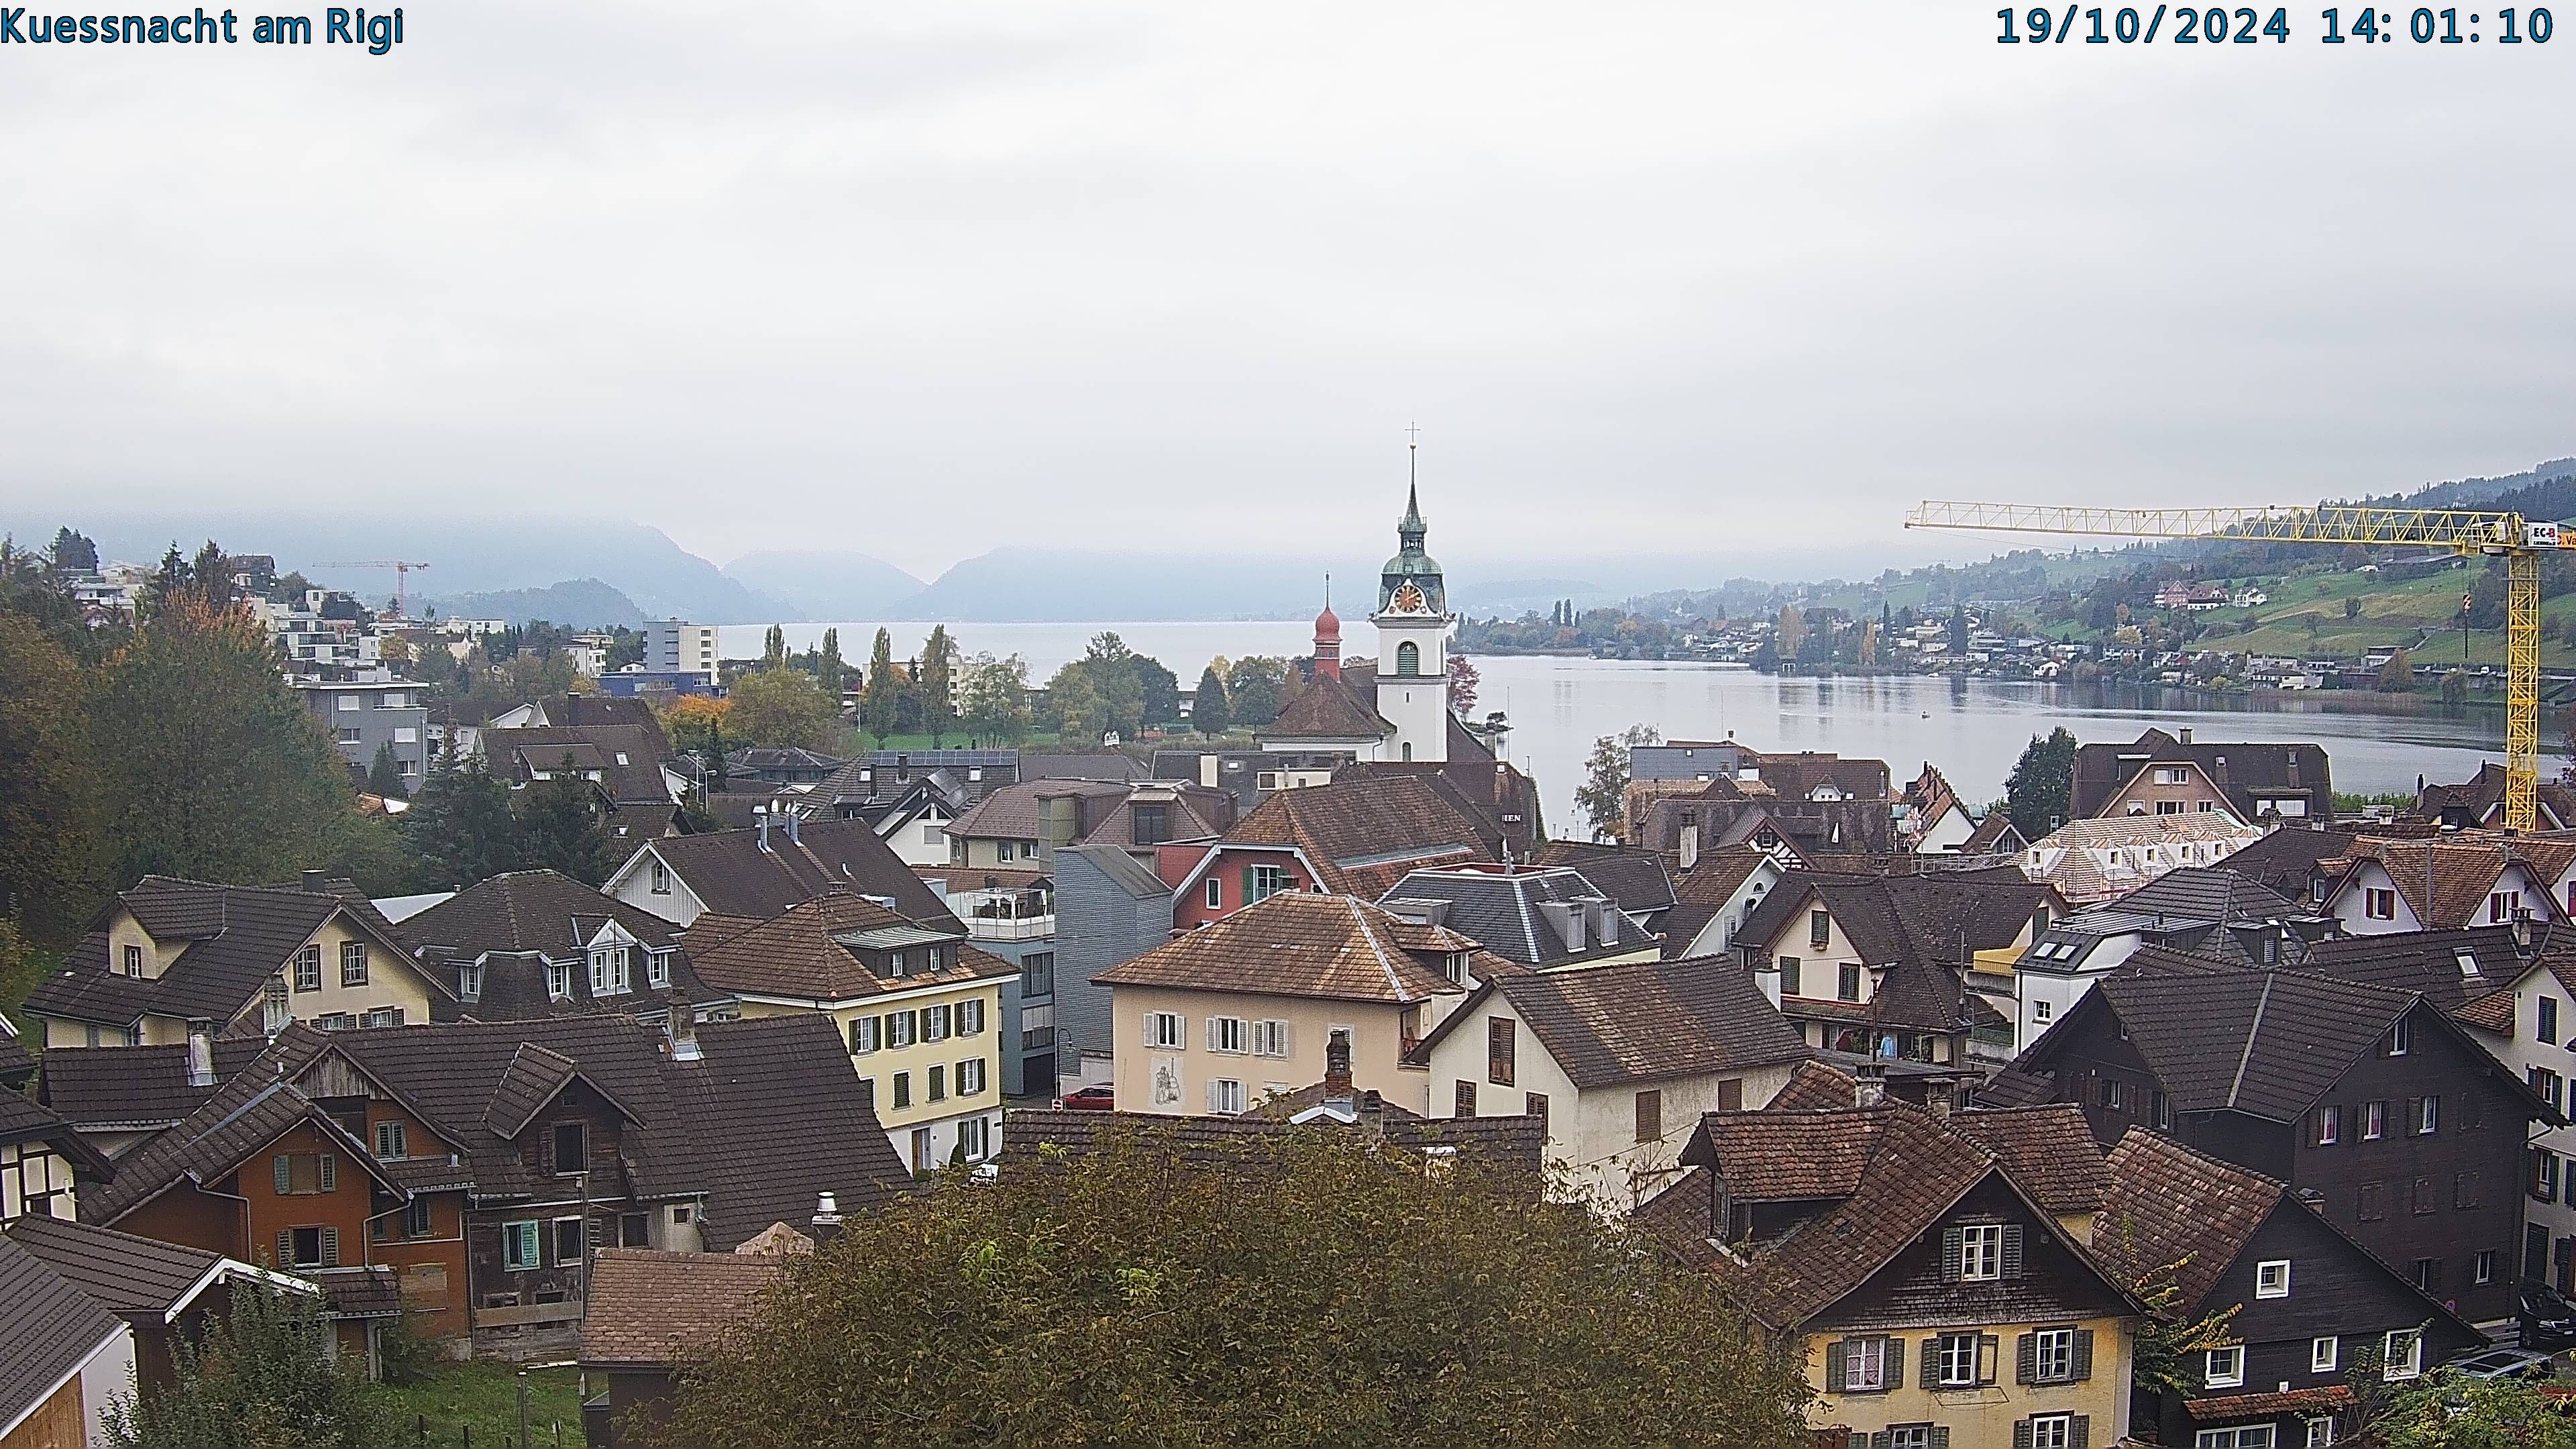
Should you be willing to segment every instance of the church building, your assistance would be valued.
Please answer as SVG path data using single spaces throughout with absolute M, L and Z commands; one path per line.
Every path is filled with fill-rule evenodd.
M 1447 610 L 1442 570 L 1424 549 L 1427 528 L 1418 505 L 1418 491 L 1409 487 L 1407 508 L 1398 526 L 1399 548 L 1382 569 L 1376 608 L 1370 617 L 1379 637 L 1374 668 L 1345 670 L 1340 659 L 1340 622 L 1327 603 L 1315 624 L 1314 676 L 1308 688 L 1257 734 L 1258 747 L 1266 751 L 1339 754 L 1356 762 L 1444 764 L 1450 760 L 1454 726 L 1448 706 L 1450 659 L 1447 643 L 1456 619 Z

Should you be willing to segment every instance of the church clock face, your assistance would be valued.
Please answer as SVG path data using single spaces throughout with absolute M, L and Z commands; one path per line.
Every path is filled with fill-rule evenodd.
M 1424 612 L 1426 607 L 1423 593 L 1417 585 L 1407 582 L 1397 589 L 1392 598 L 1393 609 L 1399 612 L 1414 613 Z

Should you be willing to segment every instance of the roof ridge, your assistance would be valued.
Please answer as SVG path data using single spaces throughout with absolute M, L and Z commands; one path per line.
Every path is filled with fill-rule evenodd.
M 1375 937 L 1356 897 L 1344 897 L 1354 921 L 1370 948 L 1399 1002 L 1408 998 L 1407 990 Z
M 2240 1097 L 2243 1080 L 2266 1014 L 2270 997 L 2277 973 L 2266 972 L 2262 988 L 2249 1023 L 2240 1056 L 2231 1083 L 2227 1099 L 2230 1106 L 2234 1106 Z

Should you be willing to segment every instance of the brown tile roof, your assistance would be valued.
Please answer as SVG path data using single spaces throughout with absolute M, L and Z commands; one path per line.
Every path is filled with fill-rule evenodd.
M 1771 860 L 1768 854 L 1753 844 L 1742 843 L 1702 851 L 1690 870 L 1678 874 L 1673 885 L 1675 903 L 1658 924 L 1664 935 L 1668 954 L 1678 954 L 1687 949 L 1751 876 Z
M 2309 798 L 2308 819 L 2326 823 L 2333 816 L 2330 761 L 2324 748 L 2312 743 L 2185 743 L 2162 729 L 2150 728 L 2132 743 L 2086 743 L 2077 749 L 2073 772 L 2071 812 L 2078 819 L 2097 816 L 2126 785 L 2154 763 L 2191 764 L 2227 797 L 2241 820 L 2256 821 L 2258 796 L 2272 797 L 2296 790 Z
M 1095 824 L 1109 801 L 1124 798 L 1132 788 L 1127 783 L 1080 779 L 1032 778 L 994 790 L 949 824 L 946 831 L 955 838 L 1038 839 L 1041 833 L 1041 800 L 1071 797 L 1085 802 L 1080 808 L 1087 821 Z
M 817 820 L 800 823 L 795 838 L 773 825 L 765 849 L 758 829 L 661 838 L 649 843 L 709 912 L 763 918 L 837 888 L 888 898 L 897 912 L 919 922 L 951 920 L 938 898 L 863 820 Z
M 2456 1021 L 2509 1039 L 2514 1035 L 2517 1017 L 2518 994 L 2508 987 L 2491 991 L 2454 1009 L 2450 1014 Z
M 2393 989 L 2415 991 L 2447 1009 L 2511 983 L 2522 974 L 2524 963 L 2510 925 L 2466 929 L 2375 933 L 2319 941 L 2310 945 L 2300 964 L 2307 970 Z
M 1248 1108 L 1241 1116 L 1259 1120 L 1289 1121 L 1300 1113 L 1326 1104 L 1334 1099 L 1327 1084 L 1319 1082 L 1290 1092 L 1272 1096 Z M 1372 1089 L 1348 1094 L 1355 1112 L 1373 1112 L 1389 1120 L 1423 1120 L 1423 1115 L 1396 1104 L 1385 1102 L 1381 1094 Z
M 1054 1151 L 1082 1156 L 1124 1141 L 1146 1147 L 1167 1146 L 1191 1166 L 1223 1163 L 1246 1146 L 1308 1132 L 1367 1131 L 1367 1125 L 1324 1120 L 1302 1124 L 1256 1116 L 1176 1116 L 1120 1111 L 1108 1112 L 1031 1109 L 1006 1112 L 1002 1135 L 1002 1170 L 1035 1165 Z M 1545 1126 L 1528 1115 L 1433 1119 L 1388 1111 L 1375 1125 L 1388 1146 L 1415 1151 L 1448 1148 L 1490 1167 L 1527 1176 L 1535 1190 L 1542 1173 Z
M 848 1000 L 941 982 L 966 982 L 1016 974 L 1016 968 L 965 942 L 963 930 L 942 921 L 924 926 L 852 893 L 835 892 L 793 905 L 771 918 L 746 925 L 733 917 L 702 918 L 682 934 L 701 980 L 725 991 L 829 1001 Z M 901 977 L 880 976 L 862 950 L 887 949 L 867 945 L 869 932 L 913 938 L 901 947 L 915 963 L 932 945 L 949 954 L 949 963 L 934 971 L 911 970 Z
M 1764 1109 L 1775 1111 L 1809 1111 L 1847 1108 L 1855 1105 L 1855 1082 L 1850 1076 L 1820 1062 L 1808 1061 L 1795 1066 L 1788 1082 Z
M 2001 1162 L 2010 1176 L 2042 1207 L 2058 1216 L 2094 1212 L 2103 1208 L 2111 1177 L 2079 1106 L 2066 1102 L 2023 1108 L 1954 1112 L 1945 1121 L 1950 1131 L 1977 1143 Z
M 323 1289 L 325 1317 L 358 1319 L 396 1317 L 402 1310 L 398 1281 L 392 1267 L 351 1265 L 306 1271 L 302 1274 Z
M 182 1306 L 223 1261 L 217 1254 L 79 1222 L 31 1213 L 10 1222 L 6 1235 L 106 1309 L 116 1313 L 164 1315 Z
M 1264 741 L 1308 739 L 1372 739 L 1392 733 L 1394 727 L 1345 682 L 1320 674 L 1294 699 L 1281 709 L 1275 719 L 1255 732 Z
M 439 903 L 408 917 L 398 929 L 416 947 L 441 947 L 466 960 L 493 953 L 538 952 L 562 961 L 578 954 L 606 923 L 613 921 L 646 945 L 671 944 L 678 932 L 672 923 L 548 868 L 503 872 L 466 888 Z
M 1394 937 L 1403 923 L 1385 910 L 1353 897 L 1288 891 L 1170 941 L 1092 978 L 1096 984 L 1146 986 L 1408 1004 L 1465 990 L 1435 966 L 1426 964 Z M 1461 936 L 1411 927 L 1405 933 L 1409 939 L 1435 945 L 1443 952 L 1469 952 L 1475 943 Z
M 86 1130 L 167 1126 L 185 1118 L 215 1094 L 216 1086 L 190 1087 L 188 1083 L 185 1045 L 64 1049 L 47 1053 L 43 1063 L 42 1092 L 44 1100 L 75 1125 Z M 265 1049 L 265 1039 L 255 1036 L 219 1037 L 211 1044 L 218 1081 L 232 1079 Z
M 1678 890 L 1662 854 L 1629 846 L 1567 841 L 1547 841 L 1531 859 L 1538 866 L 1566 866 L 1576 870 L 1631 915 L 1649 915 L 1670 909 L 1678 900 Z
M 569 755 L 577 771 L 595 773 L 602 792 L 618 806 L 671 806 L 673 793 L 664 771 L 666 762 L 676 768 L 676 758 L 658 725 L 553 725 L 502 729 L 486 728 L 479 733 L 479 746 L 497 775 L 525 781 L 560 769 Z
M 2180 1112 L 2235 1110 L 2276 1122 L 2295 1122 L 2422 1000 L 2419 996 L 2301 971 L 2232 970 L 2222 966 L 2210 974 L 2115 972 L 2100 981 L 2078 1010 L 2091 1006 L 2095 995 L 2116 1015 L 2137 1050 Z M 2051 1040 L 2046 1035 L 2015 1065 L 2044 1070 Z M 2416 1027 L 2444 1020 L 2437 1012 L 2416 1015 Z
M 2290 1413 L 2343 1409 L 2355 1402 L 2354 1390 L 2347 1384 L 2332 1384 L 2284 1391 L 2208 1396 L 2184 1400 L 2184 1408 L 2191 1419 L 2202 1422 L 2232 1422 L 2263 1418 L 2274 1418 Z
M 785 1256 L 724 1253 L 689 1253 L 623 1248 L 601 1250 L 594 1256 L 580 1341 L 580 1359 L 585 1369 L 673 1367 L 711 1346 L 724 1331 L 749 1316 L 763 1292 L 781 1279 L 789 1263 Z
M 1578 1089 L 1742 1070 L 1807 1059 L 1810 1049 L 1741 967 L 1724 958 L 1702 958 L 1655 960 L 1503 976 L 1486 983 L 1464 1009 L 1452 1012 L 1417 1050 L 1425 1052 L 1472 1016 L 1477 1003 L 1497 994 L 1508 1002 Z
M 1958 849 L 1961 854 L 1992 854 L 2015 853 L 2027 848 L 2027 841 L 2004 810 L 1996 809 L 1978 822 L 1974 830 Z
M 147 1141 L 118 1161 L 113 1180 L 79 1196 L 81 1220 L 108 1225 L 152 1198 L 183 1176 L 208 1185 L 234 1171 L 279 1137 L 299 1127 L 308 1127 L 341 1146 L 340 1157 L 375 1177 L 399 1198 L 408 1195 L 377 1166 L 370 1150 L 291 1083 L 256 1066 L 224 1084 L 188 1118 Z
M 2132 1127 L 2109 1155 L 2110 1191 L 2093 1238 L 2096 1253 L 2133 1283 L 2176 1264 L 2175 1280 L 2186 1313 L 2205 1304 L 2254 1235 L 2285 1199 L 2286 1189 L 2280 1182 L 2197 1152 L 2162 1134 Z
M 1326 784 L 1274 793 L 1224 834 L 1226 844 L 1294 846 L 1302 851 L 1329 891 L 1375 898 L 1411 868 L 1467 860 L 1495 860 L 1478 823 L 1450 801 L 1429 779 L 1410 775 L 1371 775 L 1338 778 Z
M 1743 949 L 1759 951 L 1800 923 L 1811 908 L 1824 908 L 1867 965 L 1886 970 L 1859 1019 L 1890 1027 L 1947 1033 L 1985 1024 L 1992 1010 L 1966 989 L 1962 973 L 1972 952 L 2009 946 L 2043 907 L 2061 904 L 2048 886 L 2027 881 L 2010 867 L 1995 871 L 1964 871 L 1882 878 L 1792 872 L 1763 897 L 1737 938 Z M 1793 1015 L 1835 1015 L 1818 1009 L 1832 1005 L 1800 998 L 1783 1005 Z
M 0 1316 L 0 1423 L 13 1423 L 38 1406 L 59 1381 L 80 1367 L 104 1342 L 127 1332 L 125 1325 L 101 1305 L 11 1238 L 0 1237 L 0 1302 L 9 1306 Z

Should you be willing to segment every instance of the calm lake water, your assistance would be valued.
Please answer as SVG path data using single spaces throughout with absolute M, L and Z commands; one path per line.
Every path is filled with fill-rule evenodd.
M 2419 777 L 2464 781 L 2485 760 L 2502 758 L 2502 717 L 2497 711 L 2452 715 L 2359 693 L 2318 691 L 2208 698 L 2171 691 L 1950 680 L 1942 677 L 1784 678 L 1707 664 L 1513 656 L 1476 658 L 1484 688 L 1475 713 L 1501 708 L 1513 722 L 1507 753 L 1541 782 L 1552 832 L 1574 832 L 1572 797 L 1594 739 L 1643 721 L 1670 738 L 1735 738 L 1764 750 L 1818 750 L 1885 759 L 1902 782 L 1930 761 L 1973 806 L 2000 795 L 2005 777 L 2030 737 L 2064 725 L 2086 742 L 2130 740 L 2149 725 L 2193 728 L 2201 741 L 2316 741 L 2329 752 L 2336 788 L 2351 793 L 2412 792 Z M 948 626 L 965 652 L 1020 653 L 1037 681 L 1081 653 L 1088 638 L 1105 629 L 1167 665 L 1188 688 L 1211 656 L 1306 653 L 1312 632 L 1305 620 L 1112 624 L 965 624 Z M 727 626 L 720 644 L 728 658 L 758 655 L 763 626 Z M 863 664 L 877 624 L 838 626 L 845 656 Z M 927 623 L 886 624 L 899 655 L 909 655 L 930 632 Z M 783 626 L 792 649 L 818 641 L 824 624 Z M 1353 655 L 1366 652 L 1367 625 L 1345 626 Z

